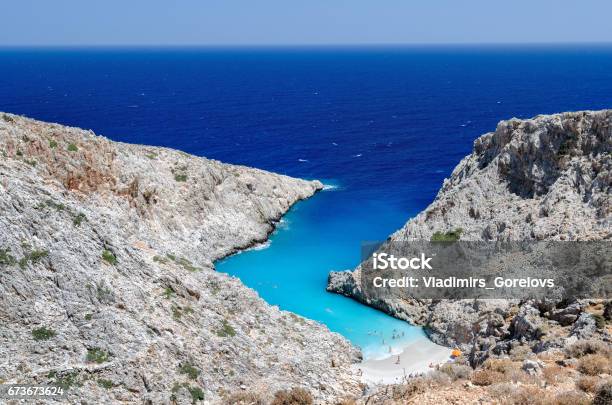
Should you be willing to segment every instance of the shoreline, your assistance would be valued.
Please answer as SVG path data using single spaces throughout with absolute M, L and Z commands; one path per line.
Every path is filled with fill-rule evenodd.
M 391 356 L 380 360 L 366 360 L 352 366 L 353 370 L 358 374 L 363 382 L 370 385 L 390 384 L 401 383 L 409 379 L 411 375 L 413 376 L 430 371 L 435 369 L 429 365 L 434 366 L 448 362 L 451 358 L 452 349 L 435 343 L 423 336 L 404 346 L 400 354 Z

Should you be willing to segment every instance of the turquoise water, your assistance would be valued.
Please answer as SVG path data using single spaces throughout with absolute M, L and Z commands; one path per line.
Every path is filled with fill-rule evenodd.
M 342 296 L 325 292 L 328 271 L 354 268 L 360 262 L 360 243 L 369 236 L 371 241 L 373 237 L 384 238 L 392 230 L 402 225 L 398 218 L 407 218 L 408 213 L 402 213 L 389 206 L 368 202 L 361 204 L 348 204 L 342 188 L 321 192 L 310 199 L 296 204 L 283 219 L 267 244 L 232 256 L 217 263 L 217 270 L 239 277 L 245 284 L 254 289 L 268 302 L 281 308 L 323 323 L 331 330 L 340 333 L 362 349 L 365 359 L 382 358 L 399 352 L 404 345 L 414 339 L 423 336 L 423 330 Z

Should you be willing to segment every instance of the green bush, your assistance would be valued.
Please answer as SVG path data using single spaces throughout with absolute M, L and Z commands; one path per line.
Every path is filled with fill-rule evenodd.
M 176 182 L 186 182 L 187 180 L 187 175 L 185 174 L 176 174 L 174 178 Z
M 67 150 L 71 152 L 75 152 L 78 151 L 78 147 L 73 143 L 70 143 L 67 148 Z
M 118 261 L 116 257 L 112 252 L 108 250 L 104 250 L 102 254 L 102 259 L 108 263 L 112 265 L 116 265 Z
M 109 353 L 100 348 L 94 347 L 95 348 L 88 349 L 86 360 L 91 363 L 96 363 L 100 364 L 108 361 L 110 356 Z
M 185 374 L 192 380 L 196 380 L 201 371 L 190 363 L 186 363 L 179 367 L 179 371 L 181 374 Z
M 17 260 L 10 253 L 10 249 L 0 249 L 0 265 L 13 265 L 17 263 Z
M 605 319 L 602 315 L 596 314 L 592 314 L 593 319 L 595 320 L 597 329 L 604 329 L 606 324 L 606 320 Z
M 87 221 L 87 217 L 83 213 L 79 213 L 74 217 L 73 222 L 73 224 L 78 227 L 82 224 L 83 221 Z
M 32 331 L 32 335 L 34 339 L 34 340 L 38 341 L 47 340 L 55 336 L 56 332 L 52 330 L 45 327 L 42 327 L 35 329 Z
M 49 147 L 52 149 L 56 148 L 58 145 L 56 141 L 52 140 L 50 140 L 49 143 Z
M 104 388 L 106 389 L 110 389 L 114 387 L 114 385 L 112 381 L 111 380 L 103 379 L 98 379 L 97 382 L 99 386 Z
M 234 328 L 229 324 L 227 320 L 223 320 L 222 323 L 222 327 L 216 331 L 217 336 L 222 337 L 232 337 L 236 335 L 236 332 Z
M 457 229 L 443 233 L 439 231 L 437 231 L 432 235 L 431 240 L 433 242 L 454 242 L 459 240 L 462 233 L 463 233 L 463 229 L 461 228 L 457 228 Z

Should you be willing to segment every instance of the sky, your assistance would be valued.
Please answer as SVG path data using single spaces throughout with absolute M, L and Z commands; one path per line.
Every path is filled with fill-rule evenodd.
M 518 0 L 506 1 L 484 0 L 212 0 L 19 0 L 3 2 L 1 7 L 0 46 L 29 46 L 180 45 L 184 46 L 203 45 L 289 45 L 487 43 L 549 43 L 612 42 L 612 0 Z

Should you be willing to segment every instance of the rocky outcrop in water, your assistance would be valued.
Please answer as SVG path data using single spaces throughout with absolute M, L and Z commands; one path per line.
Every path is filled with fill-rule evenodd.
M 268 305 L 237 279 L 213 271 L 213 261 L 266 239 L 278 219 L 297 201 L 308 197 L 321 188 L 321 184 L 191 156 L 171 149 L 114 143 L 89 131 L 40 122 L 9 114 L 0 114 L 0 383 L 63 384 L 69 403 L 188 403 L 202 399 L 219 404 L 235 393 L 257 393 L 263 398 L 271 398 L 276 390 L 299 386 L 308 390 L 321 403 L 361 390 L 349 367 L 360 355 L 345 339 L 317 323 Z
M 483 135 L 474 142 L 473 152 L 462 160 L 444 183 L 434 202 L 390 237 L 390 241 L 429 240 L 435 232 L 460 234 L 460 240 L 612 240 L 612 110 L 589 111 L 540 116 L 526 120 L 513 119 L 500 122 L 494 132 Z M 609 342 L 611 337 L 602 322 L 604 302 L 560 302 L 553 299 L 542 302 L 516 302 L 504 300 L 420 301 L 416 300 L 372 299 L 364 294 L 360 285 L 360 267 L 353 271 L 334 272 L 329 275 L 328 290 L 349 296 L 416 324 L 423 325 L 432 341 L 449 346 L 458 346 L 471 353 L 473 362 L 478 363 L 491 354 L 506 354 L 526 342 L 535 350 L 564 345 L 576 339 L 596 336 Z

